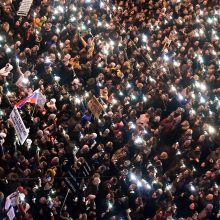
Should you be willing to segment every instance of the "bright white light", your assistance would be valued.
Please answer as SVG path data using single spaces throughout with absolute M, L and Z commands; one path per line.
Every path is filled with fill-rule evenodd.
M 100 4 L 100 8 L 103 8 L 104 6 L 104 4 L 101 0 Z
M 205 91 L 207 89 L 206 85 L 201 83 L 200 85 L 200 89 L 203 91 Z
M 131 129 L 135 129 L 136 127 L 133 123 L 132 121 L 130 127 Z
M 142 36 L 142 40 L 145 42 L 147 42 L 147 37 L 144 33 Z
M 131 88 L 131 84 L 129 83 L 128 82 L 126 87 L 128 88 Z
M 140 187 L 144 186 L 143 185 L 142 182 L 138 180 L 137 182 L 137 186 Z
M 210 25 L 212 22 L 213 22 L 211 18 L 208 18 L 207 21 Z
M 59 76 L 55 76 L 54 78 L 56 82 L 57 80 L 57 83 L 60 79 L 60 77 Z
M 108 204 L 108 208 L 111 209 L 112 209 L 113 206 L 112 203 L 109 202 Z
M 21 193 L 19 193 L 19 197 L 22 202 L 26 201 L 25 200 L 25 194 Z
M 138 135 L 134 142 L 136 144 L 143 144 L 144 142 L 143 138 L 139 136 Z
M 0 41 L 3 41 L 3 37 L 1 35 L 0 37 Z
M 11 92 L 9 91 L 8 90 L 6 95 L 11 95 Z
M 200 99 L 200 103 L 205 103 L 206 102 L 205 98 L 201 96 Z
M 22 81 L 24 84 L 30 83 L 29 82 L 28 78 L 23 78 Z
M 172 185 L 168 185 L 170 184 L 166 185 L 165 189 L 166 187 L 166 190 L 170 190 L 172 187 Z
M 136 181 L 137 179 L 137 177 L 132 173 L 130 174 L 130 178 L 132 181 Z
M 82 30 L 86 30 L 86 26 L 84 25 L 82 25 L 81 28 Z
M 131 97 L 132 100 L 135 100 L 136 98 L 136 96 L 132 94 Z
M 117 100 L 113 98 L 112 101 L 113 106 L 114 105 L 117 104 Z
M 79 97 L 75 97 L 75 102 L 76 104 L 80 104 L 81 101 Z
M 215 133 L 215 131 L 214 126 L 213 128 L 210 124 L 208 127 L 208 132 L 211 134 Z
M 200 54 L 198 57 L 199 62 L 203 63 L 204 61 L 202 56 Z
M 177 155 L 181 155 L 181 153 L 179 149 L 176 154 Z
M 110 43 L 111 46 L 114 46 L 115 43 L 111 40 Z
M 119 94 L 121 96 L 123 96 L 124 95 L 122 91 L 120 91 Z
M 196 111 L 193 109 L 192 110 L 191 108 L 190 113 L 194 115 L 196 114 Z
M 50 63 L 52 61 L 48 58 L 50 57 L 46 57 L 45 59 L 45 63 Z
M 163 58 L 166 62 L 167 61 L 169 60 L 169 57 L 166 55 L 164 55 Z
M 102 25 L 102 22 L 98 21 L 97 25 L 98 27 Z
M 76 11 L 77 9 L 74 5 L 72 8 L 72 11 Z
M 84 96 L 86 97 L 89 97 L 89 93 L 87 92 L 86 91 Z
M 195 191 L 196 190 L 195 186 L 191 185 L 190 184 L 190 189 L 191 191 Z
M 203 35 L 204 33 L 203 29 L 200 29 L 199 32 L 200 35 Z
M 64 8 L 62 6 L 58 6 L 57 8 L 62 14 L 64 12 Z
M 178 98 L 180 101 L 184 100 L 184 97 L 180 94 L 178 94 Z
M 71 17 L 70 20 L 72 22 L 73 22 L 77 19 L 75 17 Z
M 6 49 L 6 53 L 10 53 L 11 52 L 11 48 L 7 47 Z
M 149 183 L 148 182 L 146 185 L 147 189 L 149 189 L 150 191 L 151 187 Z
M 171 86 L 171 91 L 172 91 L 176 92 L 177 90 L 172 84 Z
M 174 66 L 179 67 L 180 65 L 180 63 L 174 60 L 173 63 Z
M 147 100 L 146 96 L 143 96 L 143 101 L 146 102 L 147 102 Z

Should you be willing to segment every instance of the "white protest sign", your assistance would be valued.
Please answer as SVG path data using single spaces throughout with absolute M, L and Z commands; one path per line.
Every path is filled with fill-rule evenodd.
M 10 115 L 10 119 L 11 119 L 15 130 L 18 137 L 19 141 L 21 145 L 25 142 L 26 138 L 28 137 L 29 131 L 25 126 L 18 110 L 17 111 L 17 107 L 14 107 L 14 108 L 11 113 Z
M 9 220 L 13 220 L 15 218 L 15 214 L 14 209 L 12 206 L 7 213 L 7 217 L 8 215 Z

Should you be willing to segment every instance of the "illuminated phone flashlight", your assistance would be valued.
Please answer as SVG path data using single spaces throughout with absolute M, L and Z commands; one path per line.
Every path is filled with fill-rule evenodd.
M 98 21 L 97 25 L 98 27 L 102 25 L 102 22 Z
M 179 150 L 178 149 L 176 155 L 181 155 L 181 151 Z
M 211 18 L 209 17 L 208 16 L 207 22 L 210 24 L 213 22 Z
M 129 83 L 128 82 L 126 87 L 128 88 L 131 88 L 131 84 Z
M 148 133 L 146 129 L 144 129 L 143 132 L 143 134 L 147 134 Z
M 112 209 L 113 208 L 113 204 L 109 202 L 108 205 L 108 209 Z
M 206 102 L 205 98 L 201 96 L 200 99 L 200 103 L 205 103 Z
M 206 91 L 207 89 L 206 85 L 201 83 L 200 85 L 200 89 L 203 91 Z
M 176 92 L 177 90 L 172 84 L 171 86 L 171 91 L 172 91 Z
M 124 95 L 122 91 L 119 91 L 119 95 L 122 96 Z
M 9 91 L 7 91 L 6 95 L 10 96 L 12 93 Z
M 104 4 L 101 0 L 100 4 L 100 8 L 103 8 L 104 6 Z
M 19 59 L 17 57 L 16 59 L 16 63 L 19 63 Z
M 71 17 L 70 20 L 72 22 L 76 21 L 76 18 L 75 17 Z
M 54 76 L 54 79 L 57 83 L 60 79 L 60 77 L 58 76 Z
M 193 109 L 192 110 L 191 108 L 190 113 L 194 115 L 196 114 L 196 111 Z
M 117 104 L 117 101 L 114 97 L 112 100 L 112 104 L 114 105 Z
M 10 53 L 11 52 L 11 48 L 7 47 L 6 49 L 6 53 Z
M 3 41 L 3 38 L 0 34 L 0 41 Z
M 215 133 L 215 131 L 214 127 L 213 127 L 210 125 L 208 125 L 208 132 L 211 134 Z
M 29 82 L 28 78 L 23 78 L 22 81 L 24 84 L 28 84 Z
M 24 202 L 25 200 L 25 194 L 21 193 L 19 193 L 19 197 L 21 202 Z
M 146 102 L 147 102 L 147 100 L 146 96 L 143 95 L 143 101 Z
M 57 8 L 62 14 L 64 11 L 64 7 L 60 6 L 58 6 Z
M 142 36 L 142 38 L 143 42 L 147 42 L 147 37 L 144 33 Z
M 191 183 L 190 188 L 190 190 L 194 192 L 195 191 L 196 191 L 195 185 L 194 187 Z
M 82 26 L 81 24 L 81 29 L 84 30 L 86 30 L 86 26 L 83 24 Z
M 137 184 L 138 187 L 142 187 L 143 185 L 141 181 L 139 179 L 136 184 Z
M 76 104 L 80 104 L 81 102 L 80 98 L 79 97 L 75 97 L 75 102 Z
M 167 190 L 168 190 L 172 189 L 172 185 L 168 184 L 167 184 L 165 188 Z
M 132 101 L 133 100 L 137 99 L 136 98 L 136 97 L 133 93 L 131 96 Z
M 114 46 L 115 43 L 114 43 L 111 39 L 109 44 L 112 46 Z
M 179 92 L 178 97 L 178 98 L 180 101 L 184 100 L 184 98 Z
M 173 64 L 175 67 L 179 67 L 180 65 L 180 63 L 174 60 L 173 63 Z
M 165 54 L 164 53 L 163 59 L 166 61 L 170 60 L 169 59 L 169 57 Z
M 136 178 L 135 174 L 131 173 L 130 176 L 130 180 L 135 181 L 137 181 L 137 176 Z
M 58 28 L 56 28 L 56 32 L 57 34 L 60 33 L 60 29 Z
M 50 57 L 46 57 L 45 59 L 45 63 L 51 63 L 50 59 L 48 58 Z
M 146 188 L 149 190 L 152 188 L 150 184 L 148 183 L 146 183 Z
M 137 136 L 134 142 L 136 144 L 143 144 L 144 142 L 143 138 L 139 136 Z
M 129 122 L 130 126 L 128 126 L 132 129 L 136 129 L 136 127 L 133 122 Z
M 157 81 L 150 76 L 149 79 L 150 82 L 155 82 Z
M 89 97 L 89 93 L 87 92 L 86 91 L 84 96 L 87 98 Z

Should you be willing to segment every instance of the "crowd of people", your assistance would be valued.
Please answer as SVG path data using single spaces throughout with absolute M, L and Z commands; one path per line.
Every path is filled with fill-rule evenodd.
M 14 208 L 15 216 L 10 219 L 36 220 L 63 219 L 96 220 L 146 220 L 185 219 L 212 220 L 220 218 L 220 137 L 219 133 L 220 111 L 220 9 L 219 0 L 121 0 L 34 0 L 27 17 L 16 16 L 21 0 L 2 0 L 0 6 L 0 172 L 0 219 L 7 219 L 10 206 Z M 9 116 L 16 103 L 31 94 L 38 89 L 46 98 L 44 109 L 35 104 L 27 103 L 19 111 L 25 125 L 29 130 L 29 135 L 24 145 L 20 144 Z M 103 107 L 102 113 L 96 118 L 87 105 L 94 95 Z

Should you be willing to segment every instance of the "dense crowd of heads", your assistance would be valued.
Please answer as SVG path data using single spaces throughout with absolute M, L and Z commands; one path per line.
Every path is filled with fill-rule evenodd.
M 7 196 L 14 192 L 16 196 L 14 207 L 16 219 L 82 219 L 138 220 L 152 219 L 156 220 L 169 219 L 219 219 L 220 215 L 219 195 L 220 191 L 220 139 L 219 132 L 220 110 L 220 6 L 218 0 L 138 0 L 134 1 L 86 0 L 64 0 L 60 1 L 40 0 L 34 1 L 27 17 L 18 17 L 16 13 L 21 2 L 17 0 L 7 0 L 0 3 L 0 132 L 0 219 L 6 218 L 5 204 Z M 44 109 L 28 102 L 19 110 L 26 127 L 31 129 L 27 140 L 22 146 L 18 142 L 13 125 L 9 116 L 15 104 L 20 100 L 31 94 L 38 89 L 47 99 Z M 92 96 L 96 96 L 103 107 L 103 113 L 96 119 L 86 105 Z M 75 177 L 75 192 L 70 190 L 66 180 L 73 180 L 68 172 Z

